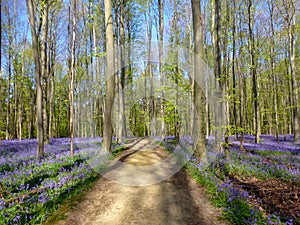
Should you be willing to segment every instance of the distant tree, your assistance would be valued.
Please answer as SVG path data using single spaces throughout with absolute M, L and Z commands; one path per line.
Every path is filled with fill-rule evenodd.
M 8 72 L 7 85 L 7 94 L 6 99 L 7 103 L 6 108 L 6 140 L 14 138 L 12 136 L 12 135 L 14 127 L 12 123 L 12 117 L 11 119 L 12 109 L 12 83 L 13 63 L 14 50 L 15 42 L 17 40 L 14 39 L 15 35 L 16 27 L 14 27 L 15 23 L 14 22 L 16 18 L 12 14 L 10 9 L 11 5 L 14 7 L 14 14 L 16 11 L 16 5 L 14 0 L 12 5 L 5 4 L 4 11 L 6 12 L 7 20 L 7 31 L 8 51 L 8 63 L 7 67 Z
M 295 60 L 296 50 L 296 6 L 294 1 L 292 0 L 282 0 L 282 5 L 281 3 L 278 7 L 285 20 L 287 26 L 288 38 L 288 51 L 289 71 L 291 76 L 292 92 L 293 115 L 293 126 L 294 142 L 296 143 L 300 143 L 300 139 L 299 137 L 300 133 L 300 129 L 299 106 L 299 99 L 298 94 L 299 96 L 298 90 L 299 90 L 296 72 Z M 283 6 L 283 10 L 281 9 L 281 5 Z

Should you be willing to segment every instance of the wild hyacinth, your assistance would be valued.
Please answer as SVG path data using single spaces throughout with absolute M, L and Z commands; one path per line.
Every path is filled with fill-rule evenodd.
M 286 180 L 296 182 L 300 184 L 300 146 L 296 145 L 292 142 L 293 138 L 291 136 L 287 136 L 287 140 L 280 143 L 278 143 L 274 137 L 269 135 L 262 135 L 262 144 L 254 144 L 255 137 L 252 135 L 244 135 L 244 145 L 249 153 L 245 154 L 241 153 L 239 149 L 239 141 L 234 140 L 234 137 L 229 137 L 232 144 L 230 148 L 230 160 L 228 161 L 216 156 L 217 152 L 214 146 L 210 146 L 214 137 L 209 137 L 207 145 L 207 153 L 209 160 L 216 160 L 227 168 L 227 172 L 234 174 L 242 173 L 245 175 L 249 175 L 267 178 L 272 177 L 280 178 Z M 215 177 L 215 175 L 200 164 L 196 164 L 196 159 L 192 157 L 190 164 L 199 170 L 202 182 L 209 186 L 216 185 L 217 190 L 215 192 L 213 187 L 210 192 L 217 194 L 218 201 L 217 205 L 222 206 L 224 209 L 225 215 L 234 223 L 241 224 L 241 217 L 244 224 L 293 224 L 293 219 L 290 219 L 285 222 L 282 222 L 280 216 L 275 212 L 264 219 L 258 207 L 250 207 L 249 202 L 249 196 L 247 192 L 242 190 L 241 187 L 235 187 L 231 180 L 227 179 L 223 181 Z M 259 204 L 260 200 L 255 199 Z M 279 138 L 283 140 L 283 135 Z M 255 196 L 251 196 L 251 198 L 255 198 Z
M 73 158 L 69 156 L 69 138 L 63 139 L 51 139 L 50 145 L 45 145 L 45 157 L 40 161 L 35 159 L 37 140 L 5 141 L 0 146 L 0 176 L 2 191 L 2 198 L 0 198 L 0 220 L 5 224 L 33 224 L 40 223 L 42 218 L 34 215 L 43 213 L 40 211 L 44 206 L 50 202 L 54 202 L 61 201 L 61 195 L 74 189 L 75 186 L 79 187 L 91 178 L 97 175 L 89 166 L 86 162 L 87 157 L 91 155 L 89 152 L 97 151 L 101 142 L 101 138 L 85 139 L 86 138 L 75 139 L 75 148 L 76 153 Z M 47 211 L 43 212 L 46 215 Z

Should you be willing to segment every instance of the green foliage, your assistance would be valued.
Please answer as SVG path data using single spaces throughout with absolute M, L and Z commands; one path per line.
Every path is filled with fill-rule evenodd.
M 147 118 L 146 112 L 144 106 L 140 104 L 136 103 L 131 107 L 130 112 L 129 126 L 133 133 L 133 135 L 138 137 L 145 136 L 145 129 Z
M 126 149 L 126 146 L 122 144 L 123 145 L 120 145 L 113 149 L 112 154 L 114 157 L 117 157 L 120 153 Z

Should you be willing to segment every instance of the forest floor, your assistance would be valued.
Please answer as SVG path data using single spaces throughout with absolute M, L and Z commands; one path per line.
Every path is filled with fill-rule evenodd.
M 220 224 L 228 224 L 221 220 L 221 211 L 212 206 L 205 189 L 197 184 L 182 168 L 174 175 L 162 181 L 148 185 L 127 185 L 121 182 L 116 182 L 112 179 L 104 178 L 108 176 L 101 177 L 95 184 L 79 201 L 74 203 L 70 210 L 65 213 L 65 218 L 55 223 L 58 225 L 91 225 L 95 224 L 114 225 L 128 225 L 132 224 L 143 225 L 165 225 L 169 224 L 174 225 L 183 225 Z M 170 155 L 160 146 L 149 139 L 145 138 L 136 140 L 127 144 L 127 148 L 121 153 L 117 160 L 124 165 L 130 165 L 139 168 L 161 162 Z M 124 168 L 119 166 L 111 168 L 107 173 L 118 174 L 123 169 L 121 176 L 129 176 L 129 173 L 124 175 Z M 133 173 L 134 179 L 141 179 L 141 184 L 149 174 L 143 176 L 143 170 L 139 170 L 138 176 Z M 157 176 L 163 176 L 163 171 L 168 171 L 168 169 L 153 173 L 153 180 L 157 179 Z M 147 178 L 151 180 L 151 176 Z

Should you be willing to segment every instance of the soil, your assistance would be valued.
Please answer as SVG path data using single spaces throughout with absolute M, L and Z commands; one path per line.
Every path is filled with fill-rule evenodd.
M 184 169 L 180 169 L 178 172 L 162 181 L 147 185 L 127 185 L 102 177 L 95 184 L 79 202 L 75 203 L 71 210 L 65 214 L 66 218 L 56 223 L 58 225 L 129 225 L 133 224 L 140 225 L 202 225 L 218 225 L 228 224 L 224 221 L 220 220 L 221 215 L 221 211 L 212 206 L 204 188 L 200 186 L 186 173 Z M 127 149 L 118 157 L 118 161 L 128 166 L 139 166 L 139 168 L 154 165 L 168 159 L 170 154 L 163 150 L 163 148 L 149 139 L 145 138 L 136 140 L 131 143 L 127 144 Z M 112 169 L 107 173 L 112 173 L 116 170 L 120 170 L 119 166 Z M 162 175 L 162 170 L 157 173 L 153 173 L 153 176 Z M 142 173 L 137 173 L 140 177 L 143 181 Z M 134 179 L 140 179 L 136 174 Z M 168 174 L 168 167 L 166 171 Z
M 300 224 L 300 187 L 295 184 L 273 178 L 273 179 L 262 180 L 254 177 L 249 177 L 235 176 L 231 178 L 236 186 L 241 188 L 247 191 L 252 198 L 252 202 L 260 207 L 269 213 L 276 212 L 288 219 L 293 217 L 295 224 Z

